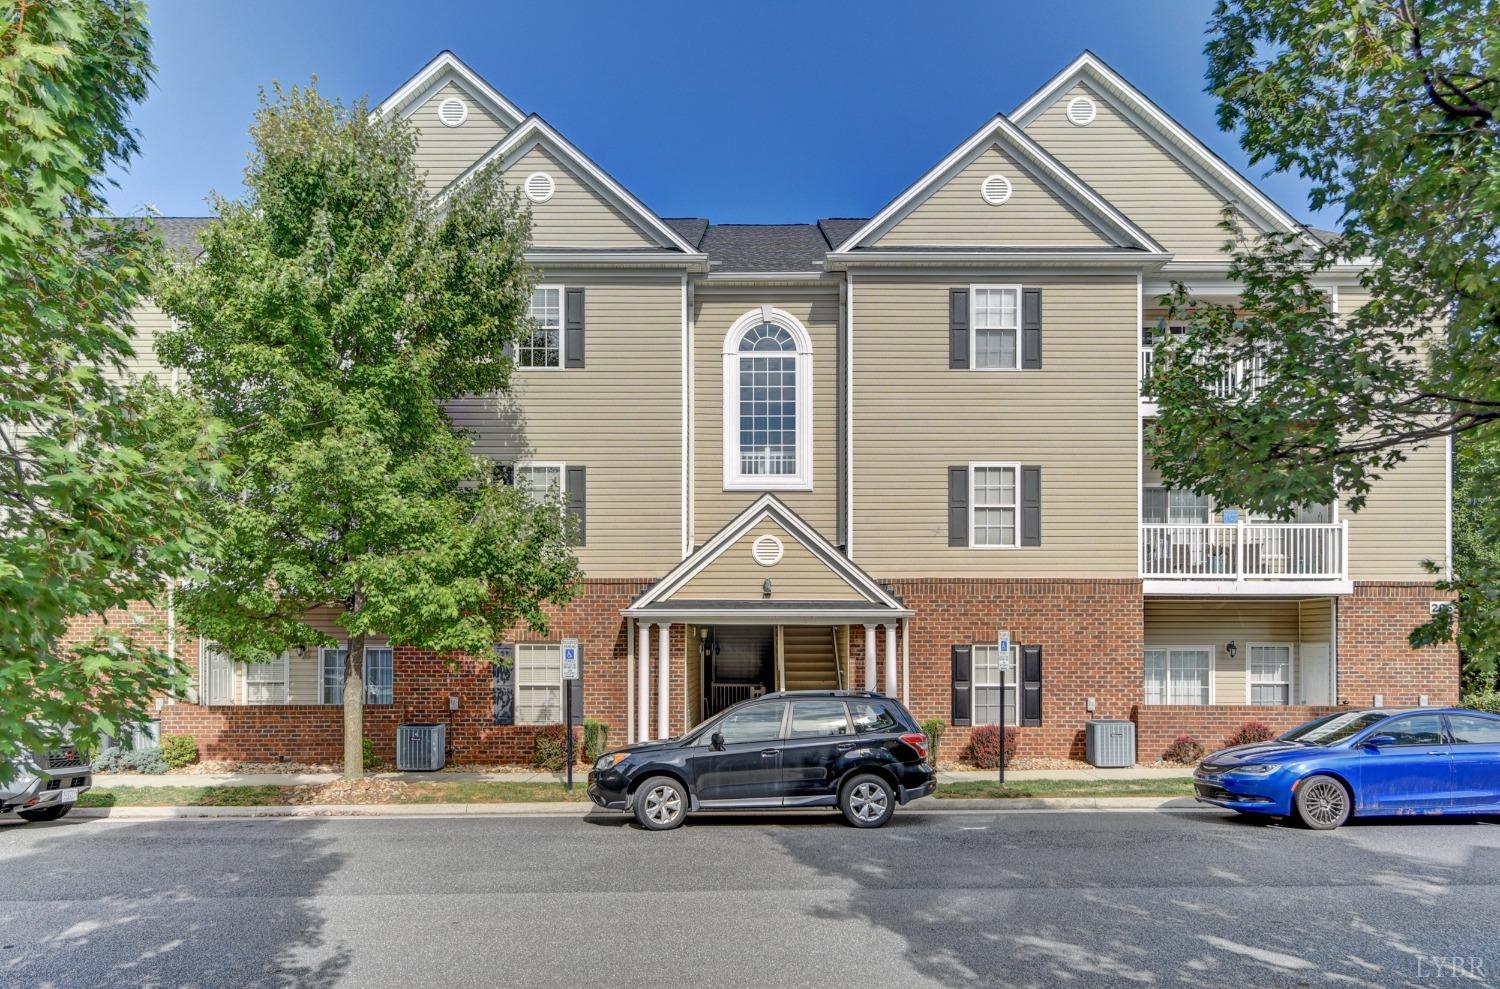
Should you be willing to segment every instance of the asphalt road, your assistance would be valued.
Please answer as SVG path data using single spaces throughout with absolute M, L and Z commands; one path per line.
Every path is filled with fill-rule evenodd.
M 880 831 L 856 831 L 823 816 L 704 818 L 666 835 L 644 833 L 616 818 L 325 819 L 140 821 L 66 820 L 53 825 L 0 826 L 0 986 L 116 986 L 825 986 L 1489 986 L 1500 982 L 1500 828 L 1495 822 L 1359 824 L 1333 833 L 1313 833 L 1198 812 L 922 813 L 913 807 Z

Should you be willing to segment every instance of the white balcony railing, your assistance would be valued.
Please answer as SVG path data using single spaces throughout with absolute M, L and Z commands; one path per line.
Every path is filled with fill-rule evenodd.
M 1225 580 L 1344 580 L 1347 574 L 1347 523 L 1311 524 L 1242 522 L 1237 524 L 1141 524 L 1141 575 L 1146 578 Z
M 1253 393 L 1264 382 L 1264 359 L 1257 357 L 1239 361 L 1223 373 L 1212 391 L 1217 397 L 1228 397 L 1246 388 Z M 1138 372 L 1142 398 L 1153 400 L 1147 386 L 1153 368 L 1155 347 L 1143 346 L 1139 350 L 1139 361 Z

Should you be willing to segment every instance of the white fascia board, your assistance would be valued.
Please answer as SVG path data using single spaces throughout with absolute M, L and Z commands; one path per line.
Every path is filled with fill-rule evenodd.
M 371 115 L 384 115 L 399 111 L 404 118 L 424 101 L 415 97 L 430 95 L 429 90 L 434 92 L 451 79 L 457 79 L 472 97 L 509 127 L 515 127 L 525 118 L 525 114 L 450 51 L 443 51 L 375 109 Z
M 695 623 L 714 622 L 745 625 L 776 625 L 791 622 L 804 622 L 821 624 L 838 623 L 860 623 L 885 624 L 898 619 L 915 617 L 916 611 L 903 607 L 883 608 L 852 602 L 848 608 L 819 608 L 799 609 L 781 608 L 721 609 L 661 606 L 641 609 L 634 606 L 620 610 L 620 615 L 650 622 L 678 622 Z
M 1150 596 L 1249 597 L 1294 597 L 1353 594 L 1353 582 L 1349 580 L 1228 580 L 1160 579 L 1153 578 L 1141 581 L 1143 594 Z
M 688 255 L 696 256 L 700 253 L 686 242 L 661 219 L 540 117 L 533 113 L 498 144 L 451 182 L 434 200 L 440 205 L 449 194 L 490 164 L 497 161 L 505 168 L 536 145 L 543 145 L 572 165 L 594 190 L 658 235 L 664 243 Z
M 1172 256 L 1115 250 L 1092 252 L 1051 252 L 1046 250 L 1004 253 L 987 252 L 977 248 L 973 250 L 915 251 L 860 251 L 827 255 L 830 270 L 883 270 L 889 268 L 943 269 L 964 267 L 997 268 L 1032 268 L 1050 271 L 1076 269 L 1116 269 L 1130 271 L 1156 271 L 1169 262 Z
M 1238 198 L 1284 232 L 1300 233 L 1311 240 L 1311 235 L 1299 222 L 1141 92 L 1090 51 L 1085 51 L 1010 114 L 1010 118 L 1023 128 L 1068 89 L 1085 77 L 1119 102 L 1114 106 L 1148 131 L 1155 131 L 1182 164 L 1233 194 L 1226 198 Z
M 1166 254 L 1165 249 L 1133 222 L 1038 145 L 1002 114 L 997 114 L 938 164 L 837 247 L 831 254 L 841 254 L 851 251 L 871 236 L 882 232 L 926 198 L 927 194 L 964 166 L 989 143 L 1000 143 L 1011 153 L 1029 161 L 1034 174 L 1081 211 L 1094 217 L 1098 226 L 1109 228 L 1119 240 L 1132 241 L 1150 254 Z

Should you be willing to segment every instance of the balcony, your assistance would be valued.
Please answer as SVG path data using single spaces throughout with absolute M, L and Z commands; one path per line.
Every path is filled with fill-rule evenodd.
M 1219 585 L 1215 590 L 1249 590 L 1254 593 L 1300 592 L 1327 584 L 1326 592 L 1339 592 L 1336 585 L 1348 582 L 1348 522 L 1319 524 L 1243 522 L 1232 524 L 1142 523 L 1140 549 L 1141 576 L 1147 583 L 1147 592 L 1189 592 Z M 1160 581 L 1181 582 L 1178 587 L 1154 586 Z
M 1252 394 L 1264 381 L 1264 358 L 1257 358 L 1238 361 L 1221 375 L 1219 380 L 1211 390 L 1219 398 L 1229 397 L 1244 390 Z M 1140 400 L 1143 415 L 1154 416 L 1157 412 L 1155 398 L 1149 392 L 1147 386 L 1154 364 L 1155 346 L 1141 346 L 1139 350 L 1138 379 L 1140 386 Z

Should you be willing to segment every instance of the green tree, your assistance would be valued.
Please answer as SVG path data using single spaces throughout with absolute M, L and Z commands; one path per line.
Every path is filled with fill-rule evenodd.
M 194 548 L 194 498 L 209 474 L 215 437 L 200 425 L 196 410 L 148 383 L 128 385 L 124 365 L 131 355 L 127 312 L 145 291 L 157 242 L 147 224 L 101 221 L 105 168 L 128 161 L 138 150 L 127 120 L 131 107 L 144 97 L 152 68 L 141 6 L 124 0 L 79 0 L 67 3 L 0 2 L 0 779 L 10 778 L 21 752 L 53 744 L 64 725 L 83 738 L 145 716 L 150 699 L 183 684 L 177 659 L 151 647 L 153 629 L 118 616 L 131 603 L 159 600 Z M 80 634 L 91 623 L 102 631 Z
M 1464 687 L 1468 690 L 1500 689 L 1500 556 L 1500 430 L 1492 426 L 1459 437 L 1455 455 L 1453 522 L 1454 561 L 1458 599 L 1458 641 L 1464 661 Z M 1431 641 L 1442 638 L 1443 622 L 1422 631 Z
M 532 276 L 524 260 L 530 217 L 489 169 L 438 204 L 428 199 L 413 161 L 415 138 L 405 123 L 327 101 L 310 88 L 277 89 L 256 114 L 244 198 L 214 200 L 219 220 L 204 233 L 202 258 L 173 266 L 159 280 L 159 298 L 181 327 L 160 342 L 165 360 L 186 370 L 192 389 L 229 427 L 229 478 L 208 512 L 219 538 L 201 577 L 181 593 L 178 611 L 189 626 L 245 661 L 267 658 L 299 645 L 335 644 L 305 621 L 310 608 L 332 606 L 348 636 L 344 697 L 344 774 L 362 775 L 363 644 L 372 633 L 439 653 L 493 657 L 492 643 L 518 620 L 544 631 L 544 603 L 565 601 L 574 593 L 579 573 L 559 503 L 533 505 L 521 491 L 490 481 L 490 471 L 441 407 L 459 396 L 503 392 L 508 386 L 507 344 L 532 331 L 528 313 Z
M 1231 274 L 1244 288 L 1234 307 L 1193 299 L 1180 285 L 1165 302 L 1191 331 L 1158 361 L 1151 383 L 1162 414 L 1148 442 L 1167 483 L 1252 509 L 1286 514 L 1298 503 L 1324 503 L 1344 494 L 1352 511 L 1361 509 L 1373 482 L 1403 461 L 1413 449 L 1500 420 L 1500 235 L 1500 130 L 1495 117 L 1500 104 L 1500 22 L 1492 0 L 1220 0 L 1210 26 L 1208 88 L 1219 97 L 1219 124 L 1236 129 L 1252 161 L 1300 174 L 1310 183 L 1313 207 L 1336 205 L 1342 210 L 1335 236 L 1249 235 L 1228 220 Z M 1333 279 L 1356 277 L 1369 301 L 1359 306 L 1347 291 L 1334 313 L 1327 287 Z M 1222 384 L 1231 368 L 1254 366 L 1256 386 L 1225 395 Z M 1449 615 L 1441 615 L 1415 641 L 1451 636 Z

